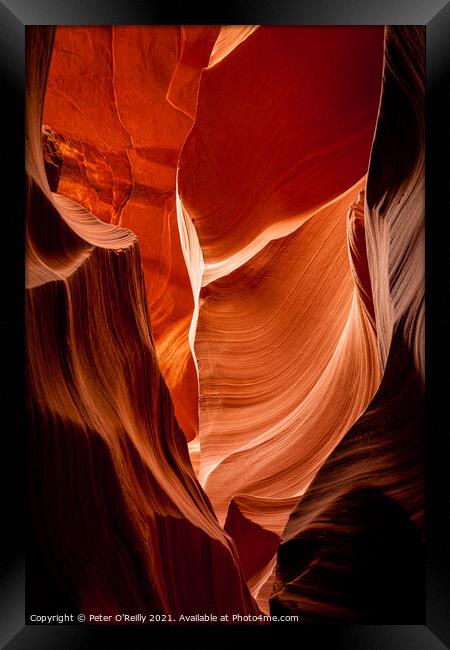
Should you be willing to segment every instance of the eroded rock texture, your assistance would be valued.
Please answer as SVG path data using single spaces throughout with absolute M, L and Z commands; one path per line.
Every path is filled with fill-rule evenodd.
M 423 34 L 420 28 L 344 27 L 58 27 L 53 37 L 43 28 L 28 31 L 28 113 L 27 306 L 33 501 L 39 540 L 72 601 L 97 612 L 152 603 L 163 612 L 299 613 L 302 620 L 393 621 L 395 597 L 407 594 L 403 611 L 420 617 L 423 498 L 421 467 L 421 411 L 423 382 Z M 388 598 L 374 597 L 381 582 L 393 584 Z
M 81 611 L 110 614 L 130 610 L 160 612 L 174 616 L 209 611 L 244 614 L 258 611 L 245 583 L 234 544 L 219 525 L 208 500 L 196 478 L 189 459 L 186 440 L 174 416 L 170 394 L 159 369 L 148 315 L 138 238 L 130 230 L 103 222 L 71 199 L 51 192 L 46 178 L 41 143 L 41 108 L 51 49 L 50 32 L 40 29 L 28 30 L 28 57 L 27 148 L 28 198 L 27 221 L 27 332 L 30 441 L 29 451 L 32 509 L 38 538 L 49 564 Z
M 374 399 L 328 458 L 290 517 L 278 553 L 277 575 L 272 600 L 272 611 L 299 610 L 305 622 L 341 620 L 386 623 L 424 620 L 424 566 L 423 405 L 424 365 L 423 360 L 424 276 L 424 38 L 422 29 L 392 28 L 386 32 L 386 65 L 380 113 L 370 164 L 364 213 L 368 258 L 383 379 Z

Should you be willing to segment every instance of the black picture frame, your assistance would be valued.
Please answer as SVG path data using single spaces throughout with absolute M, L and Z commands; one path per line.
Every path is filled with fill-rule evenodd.
M 427 459 L 426 481 L 427 525 L 427 625 L 351 626 L 297 626 L 291 629 L 246 627 L 238 629 L 242 645 L 270 637 L 279 638 L 287 632 L 300 647 L 320 646 L 353 649 L 436 650 L 450 646 L 450 582 L 446 502 L 448 462 L 445 452 L 446 383 L 443 379 L 449 367 L 442 346 L 449 328 L 445 279 L 448 275 L 448 256 L 443 224 L 448 218 L 445 196 L 447 184 L 448 130 L 450 75 L 450 4 L 440 0 L 360 0 L 332 1 L 258 0 L 196 8 L 191 3 L 171 2 L 104 0 L 81 3 L 45 0 L 5 0 L 0 3 L 0 57 L 3 113 L 2 148 L 6 176 L 1 194 L 3 209 L 2 282 L 4 311 L 1 318 L 5 387 L 2 392 L 4 420 L 3 441 L 3 535 L 5 546 L 2 563 L 0 644 L 9 650 L 98 647 L 117 643 L 128 648 L 142 647 L 141 642 L 150 647 L 173 647 L 179 642 L 190 648 L 188 638 L 200 637 L 205 644 L 228 645 L 238 628 L 168 628 L 92 627 L 80 625 L 25 625 L 25 490 L 23 342 L 24 320 L 24 233 L 22 208 L 25 195 L 23 146 L 24 116 L 25 25 L 159 24 L 287 24 L 310 25 L 376 24 L 381 25 L 424 25 L 426 30 L 426 91 L 426 291 Z

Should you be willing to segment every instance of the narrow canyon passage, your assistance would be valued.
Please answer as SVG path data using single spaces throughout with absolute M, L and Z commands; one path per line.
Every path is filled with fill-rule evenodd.
M 331 505 L 353 489 L 375 487 L 404 509 L 415 530 L 421 530 L 420 453 L 408 451 L 410 472 L 402 473 L 406 423 L 387 424 L 374 443 L 374 459 L 361 486 L 347 475 L 348 457 L 361 465 L 357 430 L 363 438 L 395 392 L 396 361 L 419 405 L 422 365 L 422 299 L 423 165 L 422 33 L 409 28 L 358 27 L 104 26 L 30 30 L 28 45 L 28 301 L 28 357 L 35 478 L 59 486 L 64 472 L 71 483 L 62 501 L 37 490 L 35 511 L 47 513 L 39 527 L 43 542 L 53 548 L 57 566 L 74 600 L 86 599 L 95 611 L 113 610 L 119 602 L 153 602 L 163 612 L 266 612 L 285 608 L 312 616 L 365 620 L 357 602 L 320 601 L 320 575 L 315 579 L 312 596 L 302 576 L 329 548 L 303 555 L 285 551 L 294 540 L 322 539 L 322 530 L 335 530 Z M 397 449 L 393 473 L 403 487 L 397 492 L 377 461 L 385 445 Z M 80 513 L 66 561 L 64 498 Z M 94 518 L 93 536 L 106 542 L 111 554 L 94 560 L 85 534 Z M 49 470 L 51 456 L 65 460 Z M 123 568 L 111 577 L 112 560 Z M 405 123 L 401 125 L 396 102 L 402 106 Z M 80 490 L 92 495 L 88 508 Z

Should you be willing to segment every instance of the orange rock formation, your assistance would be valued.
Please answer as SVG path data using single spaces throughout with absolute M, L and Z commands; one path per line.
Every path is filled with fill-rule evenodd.
M 391 396 L 396 377 L 391 358 L 409 375 L 422 372 L 423 287 L 422 212 L 423 119 L 420 78 L 421 30 L 372 27 L 107 26 L 103 27 L 57 27 L 53 40 L 46 28 L 29 29 L 27 166 L 29 178 L 27 233 L 28 354 L 32 449 L 36 456 L 32 474 L 41 546 L 52 552 L 57 573 L 76 603 L 98 612 L 150 600 L 166 613 L 205 611 L 259 613 L 288 608 L 311 616 L 365 620 L 355 604 L 328 602 L 324 586 L 311 585 L 300 575 L 318 561 L 314 554 L 296 555 L 291 546 L 347 524 L 334 524 L 332 502 L 345 508 L 358 472 L 371 477 L 357 488 L 386 487 L 380 464 L 361 460 L 372 443 L 358 447 L 381 403 Z M 401 499 L 391 484 L 388 493 L 420 529 L 420 452 L 411 453 L 409 482 L 400 469 L 408 424 L 395 421 L 373 444 L 385 454 L 398 424 L 395 478 L 404 480 Z M 403 92 L 405 119 L 401 124 L 394 98 Z M 77 511 L 70 524 L 64 508 Z M 411 387 L 418 405 L 422 393 Z

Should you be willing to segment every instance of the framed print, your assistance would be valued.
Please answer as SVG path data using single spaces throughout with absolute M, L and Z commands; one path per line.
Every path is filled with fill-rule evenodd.
M 164 4 L 96 3 L 83 10 L 69 4 L 11 2 L 0 5 L 5 118 L 5 249 L 12 253 L 3 273 L 7 304 L 4 336 L 9 352 L 5 374 L 5 520 L 8 529 L 4 576 L 2 644 L 9 649 L 166 645 L 185 643 L 280 642 L 286 635 L 343 648 L 444 648 L 450 646 L 449 604 L 443 524 L 445 393 L 445 287 L 444 214 L 450 12 L 446 3 L 317 3 L 302 7 L 286 2 L 202 11 Z

